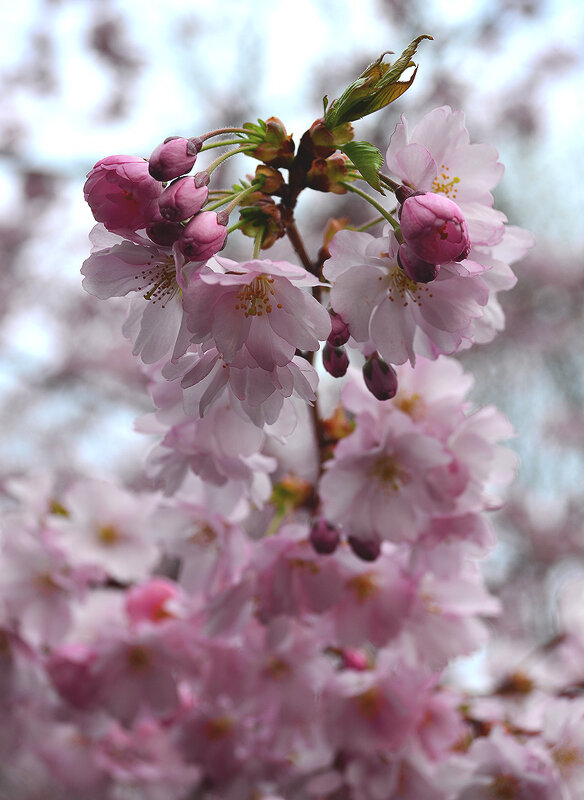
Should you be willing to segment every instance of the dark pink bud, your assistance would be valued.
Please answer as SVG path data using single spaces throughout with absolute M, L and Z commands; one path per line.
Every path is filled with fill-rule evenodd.
M 340 347 L 346 343 L 350 336 L 349 328 L 347 324 L 340 315 L 331 309 L 330 308 L 329 313 L 331 317 L 331 332 L 328 337 L 327 342 L 333 347 Z
M 412 280 L 418 283 L 427 283 L 435 280 L 440 270 L 440 266 L 435 264 L 431 264 L 417 257 L 406 243 L 402 243 L 399 247 L 397 257 L 398 263 L 408 277 Z
M 342 653 L 343 659 L 343 668 L 350 669 L 361 671 L 368 669 L 369 667 L 367 656 L 358 650 L 346 648 Z
M 345 375 L 349 365 L 349 359 L 343 347 L 333 347 L 327 342 L 324 346 L 322 355 L 324 368 L 328 373 L 337 378 Z
M 367 539 L 363 539 L 359 537 L 350 535 L 348 538 L 348 542 L 355 555 L 361 559 L 367 561 L 373 561 L 377 559 L 381 552 L 381 540 L 377 536 Z
M 200 211 L 207 200 L 208 190 L 206 186 L 196 187 L 196 177 L 182 177 L 170 184 L 162 193 L 159 199 L 159 208 L 161 216 L 170 221 L 179 222 L 187 219 Z
M 144 228 L 158 210 L 158 199 L 162 191 L 161 185 L 148 172 L 148 162 L 141 158 L 124 155 L 113 155 L 98 161 L 88 174 L 84 187 L 84 195 L 96 220 L 103 223 L 107 229 L 113 232 L 134 231 Z
M 337 528 L 321 518 L 316 522 L 312 526 L 309 537 L 311 543 L 315 551 L 320 554 L 332 554 L 336 549 L 340 540 L 340 535 Z
M 165 220 L 158 213 L 155 218 L 146 226 L 146 232 L 149 238 L 155 243 L 161 246 L 170 247 L 178 240 L 184 229 L 181 223 Z
M 185 227 L 179 240 L 179 246 L 184 255 L 191 261 L 203 261 L 213 256 L 223 248 L 227 234 L 225 215 L 220 216 L 213 211 L 203 212 L 197 214 Z
M 423 194 L 416 194 L 406 198 L 402 206 L 400 218 L 401 231 L 405 241 L 416 256 L 424 261 L 434 264 L 442 264 L 466 258 L 470 250 L 470 241 L 467 224 L 461 210 L 457 204 L 442 195 L 428 192 Z
M 384 401 L 393 398 L 397 391 L 398 385 L 397 374 L 391 365 L 388 365 L 376 352 L 368 358 L 363 367 L 363 374 L 365 383 L 370 392 L 380 401 Z
M 152 152 L 149 161 L 149 171 L 151 176 L 159 181 L 171 180 L 190 171 L 194 165 L 198 152 L 196 140 L 190 140 L 180 137 L 169 137 Z

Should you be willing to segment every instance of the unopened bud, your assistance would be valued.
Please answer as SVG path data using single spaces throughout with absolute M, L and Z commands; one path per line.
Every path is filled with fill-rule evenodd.
M 198 151 L 195 139 L 190 140 L 180 137 L 169 137 L 152 152 L 149 161 L 149 169 L 150 175 L 159 181 L 171 180 L 190 171 L 196 160 Z
M 381 552 L 381 540 L 377 536 L 365 539 L 352 535 L 348 537 L 348 543 L 356 556 L 365 561 L 373 561 L 377 559 Z
M 349 359 L 343 347 L 333 347 L 327 342 L 324 346 L 322 356 L 324 369 L 331 375 L 336 378 L 342 377 L 346 374 L 349 364 Z
M 368 358 L 363 367 L 363 374 L 365 383 L 368 389 L 378 400 L 383 401 L 393 398 L 397 391 L 398 385 L 397 374 L 391 365 L 388 365 L 376 352 Z
M 188 176 L 177 179 L 165 189 L 159 199 L 160 214 L 167 220 L 178 222 L 188 219 L 199 212 L 207 200 L 208 190 L 206 186 L 197 187 L 195 177 Z
M 467 224 L 461 210 L 457 204 L 442 195 L 428 192 L 409 196 L 403 203 L 400 216 L 400 227 L 405 241 L 417 257 L 431 264 L 442 264 L 467 258 L 470 248 L 470 241 Z
M 337 528 L 321 518 L 313 524 L 310 532 L 309 539 L 315 551 L 320 554 L 332 554 L 336 549 L 340 540 L 340 535 Z
M 314 159 L 308 172 L 306 178 L 308 187 L 314 190 L 339 194 L 343 194 L 347 192 L 346 187 L 341 183 L 347 179 L 348 172 L 347 165 L 347 157 L 343 154 L 338 153 L 325 158 L 318 158 Z
M 398 249 L 397 260 L 399 265 L 410 279 L 418 283 L 428 283 L 435 280 L 440 270 L 440 265 L 428 263 L 417 257 L 406 243 L 402 243 Z
M 312 142 L 314 155 L 320 158 L 327 158 L 331 155 L 342 145 L 352 140 L 354 135 L 352 123 L 347 123 L 336 127 L 334 130 L 330 130 L 324 123 L 324 119 L 320 118 L 313 123 L 308 132 Z
M 155 243 L 161 246 L 170 247 L 178 240 L 184 229 L 178 222 L 173 222 L 157 217 L 146 226 L 146 232 L 148 237 Z
M 365 654 L 358 650 L 347 648 L 342 651 L 343 665 L 344 669 L 351 669 L 361 671 L 368 669 L 369 665 L 367 657 Z
M 348 340 L 350 336 L 349 328 L 347 324 L 340 315 L 330 308 L 329 312 L 331 319 L 331 332 L 328 337 L 327 342 L 333 347 L 342 347 Z
M 183 254 L 191 261 L 205 261 L 217 253 L 223 248 L 227 234 L 225 215 L 220 216 L 212 211 L 198 213 L 184 228 L 179 240 L 179 247 Z

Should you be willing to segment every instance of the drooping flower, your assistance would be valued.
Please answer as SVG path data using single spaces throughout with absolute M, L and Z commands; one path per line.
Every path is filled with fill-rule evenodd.
M 113 155 L 98 161 L 88 174 L 84 189 L 84 195 L 96 220 L 104 224 L 107 229 L 114 232 L 134 231 L 144 228 L 158 210 L 158 199 L 162 191 L 162 185 L 148 173 L 148 162 L 139 157 L 120 155 Z
M 90 235 L 93 246 L 92 253 L 84 263 L 81 271 L 84 276 L 83 287 L 91 294 L 103 299 L 135 292 L 141 295 L 134 302 L 123 331 L 134 343 L 134 355 L 139 355 L 145 363 L 154 363 L 172 351 L 180 334 L 183 321 L 181 294 L 188 279 L 202 264 L 186 263 L 177 247 L 162 247 L 137 234 L 133 235 L 131 240 L 107 232 L 102 225 L 96 225 Z

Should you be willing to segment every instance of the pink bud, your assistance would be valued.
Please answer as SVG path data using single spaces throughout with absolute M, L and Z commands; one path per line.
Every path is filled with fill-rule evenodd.
M 158 622 L 164 619 L 174 616 L 167 606 L 167 602 L 172 600 L 179 594 L 179 587 L 170 580 L 163 578 L 153 578 L 143 585 L 131 587 L 126 594 L 125 601 L 126 611 L 131 622 L 135 624 L 143 621 Z
M 178 222 L 172 222 L 162 218 L 158 211 L 151 221 L 146 227 L 146 232 L 149 238 L 158 245 L 166 247 L 171 247 L 178 239 L 184 229 L 182 225 Z
M 346 648 L 343 652 L 343 667 L 347 669 L 353 669 L 359 671 L 367 670 L 369 666 L 367 656 L 358 650 Z
M 333 347 L 327 342 L 324 346 L 322 355 L 324 369 L 331 375 L 336 378 L 344 376 L 346 374 L 349 364 L 349 360 L 345 350 L 341 347 Z
M 149 172 L 157 181 L 167 181 L 189 172 L 194 165 L 201 146 L 200 139 L 187 139 L 180 137 L 169 137 L 152 152 L 149 161 Z
M 84 187 L 84 195 L 96 220 L 103 223 L 107 229 L 114 232 L 121 231 L 135 231 L 145 227 L 158 210 L 158 199 L 162 191 L 161 185 L 149 174 L 147 162 L 141 158 L 124 155 L 113 155 L 98 161 L 88 174 Z
M 185 220 L 199 212 L 207 200 L 208 190 L 206 186 L 197 187 L 195 177 L 182 177 L 170 184 L 162 193 L 159 199 L 159 206 L 160 214 L 166 219 L 173 222 L 179 222 Z
M 320 554 L 332 554 L 336 549 L 340 540 L 340 535 L 337 528 L 321 518 L 316 522 L 312 526 L 309 537 L 311 543 L 315 551 Z
M 381 542 L 378 536 L 368 539 L 364 539 L 352 535 L 348 537 L 348 542 L 355 555 L 361 559 L 367 561 L 373 561 L 377 559 L 381 552 Z
M 404 243 L 399 246 L 397 257 L 398 263 L 408 277 L 412 280 L 418 283 L 427 283 L 436 279 L 440 269 L 439 265 L 426 262 L 416 256 L 407 244 Z
M 224 245 L 227 234 L 226 223 L 213 211 L 198 213 L 185 227 L 179 241 L 179 247 L 187 259 L 194 261 L 204 261 L 211 257 L 221 250 Z
M 346 343 L 350 336 L 349 328 L 347 324 L 340 315 L 331 309 L 330 308 L 329 313 L 331 317 L 331 332 L 327 340 L 328 343 L 333 347 L 340 347 Z
M 442 195 L 428 192 L 423 194 L 415 194 L 405 199 L 401 209 L 400 220 L 401 230 L 405 241 L 417 257 L 431 264 L 441 264 L 466 258 L 470 250 L 470 240 L 467 226 L 463 213 L 457 204 Z
M 397 374 L 391 365 L 388 365 L 376 352 L 368 358 L 363 367 L 363 374 L 365 383 L 370 392 L 380 401 L 384 401 L 394 397 L 398 387 Z

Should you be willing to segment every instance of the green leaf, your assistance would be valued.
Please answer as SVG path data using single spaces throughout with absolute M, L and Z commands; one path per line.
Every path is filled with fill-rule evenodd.
M 380 151 L 373 145 L 366 141 L 350 141 L 339 148 L 348 156 L 359 171 L 364 179 L 373 188 L 382 194 L 385 194 L 379 182 L 379 171 L 383 161 Z
M 412 84 L 418 69 L 411 59 L 422 39 L 433 39 L 428 35 L 424 34 L 413 40 L 393 64 L 383 63 L 383 59 L 390 51 L 384 53 L 364 70 L 361 74 L 345 91 L 339 99 L 333 101 L 325 111 L 324 124 L 331 130 L 340 125 L 366 116 L 384 107 L 402 95 Z M 410 79 L 403 81 L 398 80 L 409 67 L 415 67 L 414 72 Z

